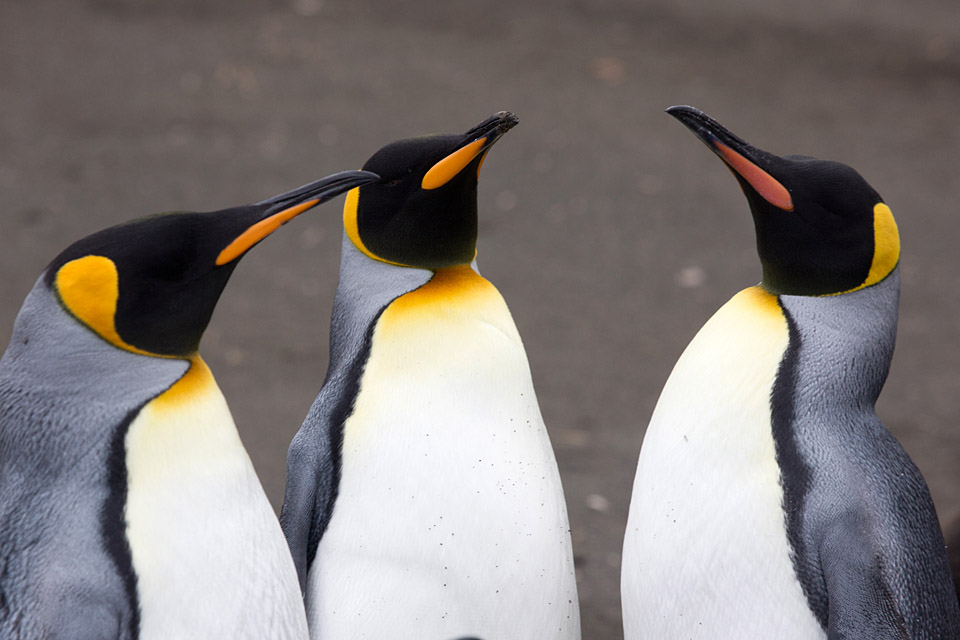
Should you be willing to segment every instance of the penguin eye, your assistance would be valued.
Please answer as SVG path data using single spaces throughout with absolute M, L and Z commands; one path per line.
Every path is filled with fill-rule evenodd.
M 391 180 L 384 182 L 381 183 L 383 186 L 390 187 L 398 186 L 402 181 L 402 179 L 393 179 L 395 180 Z

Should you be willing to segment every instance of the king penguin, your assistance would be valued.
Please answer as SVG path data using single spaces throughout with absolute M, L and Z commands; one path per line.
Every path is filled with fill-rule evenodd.
M 900 238 L 891 210 L 860 174 L 846 165 L 800 156 L 780 157 L 753 147 L 695 108 L 683 106 L 667 109 L 728 165 L 745 193 L 753 216 L 762 271 L 762 283 L 739 292 L 708 321 L 684 351 L 664 387 L 642 443 L 623 551 L 622 596 L 625 638 L 940 639 L 960 637 L 960 618 L 934 505 L 920 472 L 876 415 L 874 407 L 887 375 L 894 347 L 899 293 Z
M 100 231 L 73 244 L 50 263 L 27 297 L 17 317 L 10 343 L 0 362 L 0 638 L 55 639 L 307 638 L 306 620 L 296 574 L 282 531 L 258 480 L 218 386 L 196 350 L 217 302 L 240 256 L 282 224 L 326 199 L 377 177 L 363 172 L 343 172 L 259 203 L 210 213 L 178 212 L 147 217 Z
M 312 638 L 411 639 L 471 636 L 515 639 L 580 638 L 579 613 L 567 512 L 554 454 L 540 413 L 524 348 L 507 306 L 496 288 L 476 271 L 478 172 L 491 146 L 519 121 L 513 114 L 501 111 L 463 134 L 404 139 L 383 147 L 363 165 L 382 179 L 347 193 L 340 274 L 332 317 L 329 368 L 324 385 L 289 450 L 287 488 L 281 519 L 305 592 L 308 621 Z

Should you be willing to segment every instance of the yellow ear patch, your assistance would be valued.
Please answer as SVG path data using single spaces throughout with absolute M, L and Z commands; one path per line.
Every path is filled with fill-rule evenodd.
M 878 203 L 874 208 L 874 252 L 871 266 L 865 281 L 858 286 L 848 290 L 831 295 L 839 295 L 860 290 L 878 283 L 891 273 L 898 263 L 900 255 L 900 244 L 898 228 L 890 208 L 885 203 Z
M 319 203 L 319 199 L 312 199 L 281 211 L 252 225 L 230 243 L 218 256 L 216 260 L 216 265 L 221 266 L 235 260 L 245 253 L 258 242 L 275 231 L 281 226 L 301 213 L 314 207 Z
M 347 236 L 358 250 L 368 257 L 375 260 L 398 266 L 407 266 L 401 264 L 383 259 L 371 252 L 364 244 L 359 235 L 358 222 L 359 186 L 350 190 L 346 196 L 344 208 L 343 219 L 345 232 Z
M 128 344 L 118 335 L 115 325 L 115 316 L 119 294 L 119 278 L 115 263 L 104 256 L 89 255 L 66 263 L 57 272 L 55 286 L 63 305 L 78 319 L 108 342 L 120 348 L 140 354 L 148 353 Z
M 874 208 L 874 254 L 870 270 L 867 278 L 860 288 L 866 287 L 877 283 L 885 278 L 898 264 L 900 255 L 900 242 L 897 224 L 889 207 L 883 203 L 878 203 Z
M 446 184 L 460 172 L 481 153 L 487 142 L 487 138 L 483 137 L 453 152 L 438 162 L 426 172 L 422 180 L 421 187 L 426 190 L 436 189 Z

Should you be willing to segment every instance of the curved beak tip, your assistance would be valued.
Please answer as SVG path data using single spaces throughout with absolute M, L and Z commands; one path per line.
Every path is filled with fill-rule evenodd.
M 507 111 L 499 111 L 472 128 L 466 132 L 465 138 L 470 141 L 474 141 L 483 138 L 487 138 L 490 143 L 494 142 L 500 137 L 519 123 L 519 119 L 514 113 Z
M 665 109 L 665 112 L 676 117 L 678 113 L 687 112 L 691 112 L 702 113 L 697 109 L 689 105 L 674 105 Z
M 500 121 L 499 128 L 503 133 L 519 124 L 519 119 L 514 113 L 507 111 L 501 111 L 496 114 Z
M 432 190 L 445 185 L 477 158 L 481 158 L 477 167 L 478 174 L 489 148 L 499 140 L 501 136 L 520 122 L 517 116 L 511 112 L 501 110 L 466 132 L 460 142 L 458 147 L 436 163 L 425 173 L 421 182 L 421 189 Z
M 687 105 L 677 105 L 666 108 L 665 112 L 679 121 L 704 141 L 708 144 L 718 138 L 718 133 L 726 131 L 722 126 L 702 111 L 694 107 Z

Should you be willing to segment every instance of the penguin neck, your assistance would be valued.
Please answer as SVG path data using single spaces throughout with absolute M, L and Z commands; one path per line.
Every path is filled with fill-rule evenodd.
M 481 318 L 489 302 L 488 295 L 493 294 L 499 296 L 492 284 L 480 276 L 471 264 L 461 264 L 435 270 L 430 280 L 419 288 L 395 300 L 390 307 L 392 315 L 401 314 L 417 314 L 421 316 L 435 316 L 443 314 L 470 314 Z
M 34 378 L 39 386 L 55 386 L 60 389 L 82 388 L 88 391 L 95 388 L 109 394 L 111 389 L 155 388 L 159 384 L 158 392 L 181 377 L 188 367 L 187 358 L 162 358 L 134 353 L 112 345 L 86 326 L 80 323 L 64 309 L 41 275 L 25 300 L 16 319 L 8 347 L 3 356 L 4 367 L 17 371 L 18 375 Z M 91 380 L 99 381 L 94 385 L 89 384 Z
M 203 359 L 197 353 L 187 359 L 191 365 L 184 375 L 175 382 L 172 386 L 159 396 L 152 403 L 157 410 L 174 410 L 189 403 L 196 402 L 198 397 L 208 393 L 220 393 L 219 389 L 210 369 Z
M 433 276 L 433 272 L 427 269 L 398 266 L 370 258 L 357 248 L 345 232 L 342 241 L 339 281 L 335 297 L 332 316 L 330 338 L 330 368 L 328 374 L 350 364 L 357 353 L 361 350 L 370 330 L 384 308 L 397 298 L 426 284 Z
M 817 297 L 781 295 L 779 300 L 790 323 L 791 349 L 800 349 L 804 368 L 815 370 L 821 383 L 809 393 L 819 394 L 824 398 L 832 396 L 837 403 L 862 405 L 864 400 L 872 404 L 878 398 L 888 374 L 896 337 L 900 283 L 899 266 L 883 280 L 872 286 L 843 295 Z

